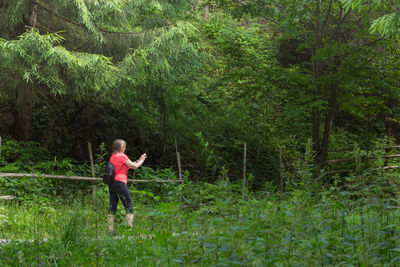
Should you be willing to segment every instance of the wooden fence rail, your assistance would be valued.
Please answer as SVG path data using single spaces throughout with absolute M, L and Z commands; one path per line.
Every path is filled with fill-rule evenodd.
M 342 169 L 344 170 L 335 170 L 324 172 L 325 175 L 328 175 L 342 173 L 348 173 L 354 170 L 346 169 Z M 391 169 L 395 169 L 400 168 L 400 166 L 386 166 L 382 167 L 382 169 L 387 170 Z
M 101 182 L 103 178 L 97 177 L 92 177 L 70 176 L 61 175 L 41 174 L 37 174 L 17 173 L 0 173 L 0 177 L 19 178 L 46 178 L 53 179 L 74 180 L 88 181 L 97 182 Z M 175 183 L 184 182 L 184 180 L 149 180 L 133 179 L 129 179 L 128 182 L 143 183 L 147 182 L 166 183 Z
M 328 152 L 341 152 L 350 151 L 354 151 L 354 148 L 348 147 L 349 148 L 335 149 L 328 150 Z M 392 145 L 394 146 L 389 146 L 383 147 L 384 149 L 399 148 L 400 148 L 400 145 Z M 365 150 L 364 148 L 363 150 Z
M 346 158 L 327 160 L 325 162 L 326 164 L 330 164 L 344 162 L 348 162 L 355 161 L 355 157 L 350 157 L 352 158 Z M 375 156 L 364 157 L 364 158 L 369 160 L 373 159 L 382 158 L 386 159 L 395 158 L 399 158 L 400 154 L 392 154 L 390 155 L 382 155 L 381 157 Z M 328 175 L 329 175 L 341 173 L 348 173 L 352 171 L 353 170 L 347 169 L 343 169 L 341 170 L 336 170 L 328 171 L 323 174 Z M 385 166 L 381 169 L 387 170 L 400 168 L 400 166 Z M 350 151 L 347 149 L 338 149 L 336 150 L 330 150 L 331 152 Z M 400 145 L 395 145 L 397 146 L 391 146 L 385 148 L 400 148 Z
M 356 159 L 353 157 L 351 158 L 346 158 L 330 160 L 326 160 L 325 163 L 334 163 L 350 161 L 354 161 Z M 384 155 L 380 158 L 386 158 L 385 159 L 389 158 L 393 158 L 400 157 L 400 154 L 394 154 L 392 155 Z M 370 157 L 366 157 L 366 159 L 375 159 L 380 157 L 377 156 L 374 156 Z

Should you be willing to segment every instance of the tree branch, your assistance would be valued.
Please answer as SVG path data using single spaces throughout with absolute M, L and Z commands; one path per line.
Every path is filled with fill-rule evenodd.
M 364 45 L 362 46 L 371 46 L 385 39 L 383 38 L 385 37 L 381 37 L 376 40 L 371 42 Z
M 324 31 L 326 24 L 327 21 L 331 11 L 332 4 L 332 0 L 330 0 L 329 8 L 323 23 L 321 30 L 321 36 L 323 36 Z
M 350 8 L 342 17 L 338 24 L 337 23 L 337 27 L 340 27 L 342 23 L 343 23 L 350 12 Z M 342 5 L 340 5 L 340 12 L 341 14 L 343 10 L 344 10 Z
M 266 17 L 266 16 L 261 17 L 266 20 L 275 24 L 277 24 L 277 23 L 274 19 Z
M 286 7 L 276 1 L 272 0 L 271 1 L 272 3 L 279 8 L 283 10 L 287 8 Z
M 58 14 L 54 12 L 48 8 L 35 1 L 34 2 L 35 4 L 52 15 L 64 21 L 79 27 L 86 28 L 84 29 L 88 28 L 84 25 L 77 22 L 73 21 Z M 102 32 L 112 34 L 131 35 L 139 35 L 145 33 L 143 32 L 118 32 L 114 31 L 106 30 L 102 28 L 98 28 L 99 31 Z
M 358 70 L 363 68 L 369 64 L 374 60 L 375 56 L 372 57 L 367 60 L 367 61 L 360 65 L 356 67 L 355 66 L 355 70 Z M 382 37 L 378 39 L 368 43 L 360 46 L 361 47 L 371 46 L 385 39 Z M 349 53 L 346 53 L 340 56 L 340 60 L 338 61 L 342 61 L 346 58 L 351 55 L 350 51 Z

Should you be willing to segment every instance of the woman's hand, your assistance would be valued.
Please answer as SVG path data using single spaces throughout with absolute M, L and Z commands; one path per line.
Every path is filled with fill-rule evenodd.
M 141 155 L 139 159 L 133 162 L 129 160 L 126 163 L 126 165 L 133 169 L 136 169 L 140 167 L 143 163 L 147 157 L 147 154 L 145 153 Z
M 145 153 L 141 155 L 139 159 L 141 161 L 143 161 L 147 158 L 147 154 Z

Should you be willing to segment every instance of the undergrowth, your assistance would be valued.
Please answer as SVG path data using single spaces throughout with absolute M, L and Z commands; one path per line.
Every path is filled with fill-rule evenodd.
M 98 184 L 94 194 L 90 185 L 86 191 L 58 184 L 54 185 L 38 180 L 28 186 L 23 178 L 13 187 L 6 183 L 12 179 L 4 179 L 1 184 L 3 192 L 15 190 L 17 197 L 13 202 L 0 202 L 0 266 L 7 266 L 400 266 L 400 226 L 398 175 L 397 171 L 383 172 L 383 167 L 371 170 L 364 168 L 359 161 L 356 171 L 345 177 L 335 177 L 325 183 L 321 183 L 321 178 L 314 181 L 308 164 L 297 165 L 304 172 L 288 181 L 290 174 L 286 173 L 286 193 L 277 195 L 275 187 L 266 185 L 262 192 L 248 192 L 242 198 L 241 185 L 232 183 L 227 176 L 213 184 L 189 181 L 179 184 L 130 184 L 135 210 L 134 228 L 130 229 L 125 222 L 125 213 L 121 204 L 116 215 L 116 232 L 110 235 L 107 230 L 108 191 L 104 184 Z M 176 175 L 172 169 L 159 170 L 144 168 L 136 176 L 145 179 L 176 179 Z M 64 193 L 49 194 L 51 186 L 60 186 Z M 382 166 L 381 159 L 377 158 L 377 165 Z
M 212 266 L 322 266 L 326 265 L 367 266 L 398 266 L 400 257 L 398 198 L 377 194 L 362 198 L 353 191 L 343 191 L 333 186 L 317 193 L 298 188 L 280 197 L 271 195 L 263 199 L 250 197 L 243 201 L 233 185 L 226 181 L 212 185 L 196 184 L 185 184 L 196 192 L 208 192 L 205 197 L 180 190 L 182 196 L 181 200 L 169 198 L 156 199 L 150 195 L 144 202 L 142 194 L 133 192 L 135 203 L 135 224 L 132 230 L 124 222 L 124 212 L 120 207 L 116 216 L 116 232 L 113 236 L 107 233 L 106 217 L 107 195 L 104 189 L 99 189 L 94 199 L 90 195 L 66 206 L 60 202 L 29 207 L 24 204 L 1 204 L 0 209 L 1 236 L 0 265 L 5 266 L 29 265 L 60 266 Z M 193 200 L 197 195 L 200 200 Z

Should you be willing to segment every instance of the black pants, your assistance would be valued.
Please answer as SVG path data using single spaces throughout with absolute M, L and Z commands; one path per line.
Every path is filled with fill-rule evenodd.
M 126 213 L 132 213 L 134 212 L 132 200 L 127 184 L 124 183 L 119 181 L 115 181 L 109 186 L 110 202 L 109 213 L 111 214 L 115 214 L 117 210 L 117 207 L 119 199 L 120 199 L 126 210 Z

